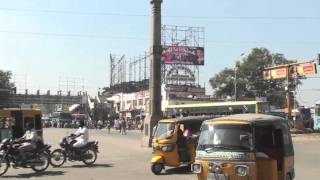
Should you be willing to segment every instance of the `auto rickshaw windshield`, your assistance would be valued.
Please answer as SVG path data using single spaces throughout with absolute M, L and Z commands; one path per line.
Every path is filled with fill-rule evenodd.
M 224 124 L 216 124 L 218 125 L 210 124 L 204 124 L 199 138 L 198 150 L 205 151 L 209 152 L 215 150 L 219 150 L 242 151 L 253 151 L 253 141 L 252 130 L 251 126 L 247 125 Z
M 158 123 L 154 136 L 156 138 L 160 139 L 164 139 L 168 138 L 172 136 L 174 131 L 175 125 L 174 123 Z

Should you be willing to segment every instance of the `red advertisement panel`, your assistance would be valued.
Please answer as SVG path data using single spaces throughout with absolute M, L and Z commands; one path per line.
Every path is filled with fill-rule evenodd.
M 198 47 L 180 46 L 163 46 L 162 59 L 162 63 L 167 64 L 179 64 L 198 65 L 204 65 L 204 48 L 202 47 Z

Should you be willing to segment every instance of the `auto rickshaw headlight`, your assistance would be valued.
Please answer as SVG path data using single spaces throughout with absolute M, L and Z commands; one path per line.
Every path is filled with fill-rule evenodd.
M 235 174 L 238 176 L 246 176 L 249 172 L 249 168 L 246 166 L 240 165 L 242 166 L 236 166 L 235 169 Z
M 166 146 L 162 146 L 161 149 L 163 152 L 169 152 L 173 150 L 174 149 L 174 145 L 164 145 Z
M 197 173 L 198 174 L 202 172 L 202 165 L 200 164 L 194 163 L 196 164 L 192 164 L 191 169 L 193 173 Z

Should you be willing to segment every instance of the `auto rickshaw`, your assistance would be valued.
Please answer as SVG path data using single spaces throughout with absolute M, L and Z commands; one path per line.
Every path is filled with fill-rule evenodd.
M 260 114 L 238 114 L 205 121 L 202 126 L 197 148 L 196 153 L 196 160 L 192 167 L 192 171 L 197 174 L 198 180 L 251 180 L 289 180 L 293 179 L 295 175 L 294 164 L 294 153 L 292 141 L 287 121 L 280 117 Z
M 197 141 L 197 134 L 200 135 L 200 129 L 201 125 L 204 120 L 210 119 L 210 117 L 200 116 L 198 117 L 184 117 L 173 119 L 166 119 L 160 120 L 155 128 L 153 136 L 152 144 L 153 150 L 153 155 L 151 161 L 151 169 L 154 174 L 159 175 L 165 166 L 178 167 L 184 165 L 190 166 L 194 161 L 195 157 L 195 152 Z
M 10 108 L 6 108 L 4 109 L 0 109 L 0 139 L 1 141 L 6 138 L 18 138 L 22 137 L 26 129 L 27 123 L 31 123 L 37 132 L 39 136 L 42 140 L 43 135 L 42 126 L 41 115 L 41 111 L 38 109 L 30 109 Z

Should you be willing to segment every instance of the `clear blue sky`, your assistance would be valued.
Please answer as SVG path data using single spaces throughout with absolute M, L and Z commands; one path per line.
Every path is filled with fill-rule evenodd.
M 125 54 L 129 58 L 142 53 L 148 49 L 149 45 L 150 23 L 150 5 L 149 0 L 92 0 L 88 1 L 80 0 L 0 0 L 0 57 L 1 69 L 11 70 L 16 74 L 16 78 L 19 88 L 25 88 L 26 84 L 23 76 L 27 74 L 27 87 L 31 89 L 54 89 L 58 87 L 59 77 L 73 77 L 80 78 L 84 77 L 87 88 L 93 94 L 100 88 L 109 84 L 109 70 L 106 55 L 110 53 Z M 282 53 L 289 59 L 301 60 L 315 58 L 320 51 L 320 1 L 314 0 L 224 0 L 203 0 L 199 1 L 183 0 L 163 0 L 163 24 L 189 26 L 198 26 L 205 27 L 206 34 L 205 57 L 205 66 L 201 68 L 201 84 L 205 83 L 208 88 L 208 79 L 225 67 L 233 67 L 235 62 L 241 53 L 249 53 L 253 47 L 266 47 L 272 52 Z M 316 99 L 320 99 L 320 78 L 313 78 L 305 81 L 297 98 L 304 104 L 311 104 Z M 247 19 L 238 17 L 257 17 L 257 19 Z M 189 16 L 184 18 L 176 18 L 172 16 Z M 299 17 L 297 18 L 280 18 L 278 17 Z M 90 36 L 73 36 L 78 34 Z M 260 17 L 275 17 L 273 18 L 258 18 Z M 128 15 L 142 15 L 140 16 L 126 16 Z

